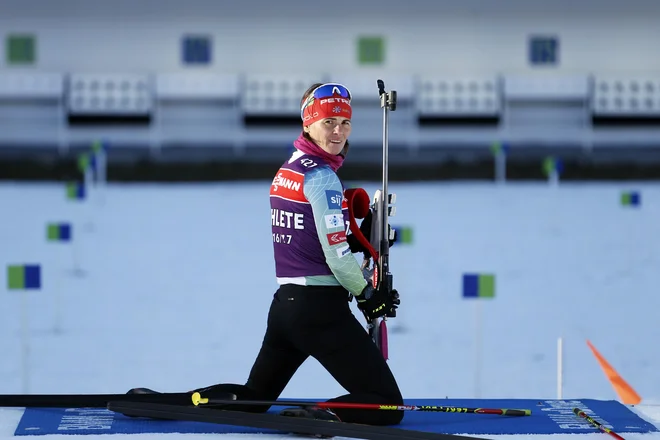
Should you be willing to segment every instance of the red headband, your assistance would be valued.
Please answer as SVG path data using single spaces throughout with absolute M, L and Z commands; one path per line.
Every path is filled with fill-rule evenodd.
M 313 98 L 303 109 L 302 116 L 304 126 L 308 126 L 317 121 L 327 118 L 337 117 L 341 116 L 350 119 L 352 114 L 350 100 L 339 96 L 334 97 L 318 99 Z

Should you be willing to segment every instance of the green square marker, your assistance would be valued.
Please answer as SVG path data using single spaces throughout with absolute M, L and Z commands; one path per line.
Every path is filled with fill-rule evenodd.
M 546 176 L 548 176 L 553 172 L 555 165 L 554 158 L 550 157 L 548 157 L 544 159 L 542 166 L 543 171 Z
M 478 282 L 479 286 L 479 297 L 486 298 L 494 298 L 495 294 L 495 275 L 480 274 Z
M 411 244 L 413 239 L 413 233 L 412 228 L 408 227 L 401 227 L 403 228 L 397 230 L 397 234 L 399 235 L 398 240 L 399 240 L 404 244 Z
M 81 154 L 78 158 L 77 162 L 78 168 L 83 173 L 89 168 L 91 160 L 89 154 L 85 153 L 86 154 Z
M 9 34 L 6 39 L 6 61 L 8 65 L 25 65 L 34 64 L 36 60 L 36 38 L 32 35 Z
M 383 64 L 385 60 L 385 43 L 383 37 L 375 36 L 364 36 L 358 38 L 358 64 L 377 65 Z
M 66 185 L 66 190 L 67 198 L 70 199 L 76 199 L 77 197 L 77 187 L 76 183 L 72 182 L 68 182 Z
M 60 230 L 59 225 L 57 224 L 48 224 L 47 227 L 47 240 L 50 241 L 55 241 L 59 240 Z
M 496 142 L 492 144 L 491 143 L 490 150 L 493 155 L 497 155 L 501 153 L 501 144 L 498 142 Z
M 21 290 L 25 288 L 25 270 L 24 266 L 8 266 L 8 273 L 7 271 L 8 279 L 8 288 L 11 290 Z

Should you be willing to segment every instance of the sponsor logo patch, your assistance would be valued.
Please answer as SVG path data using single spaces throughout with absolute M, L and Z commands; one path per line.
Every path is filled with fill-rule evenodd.
M 270 195 L 284 199 L 303 203 L 307 202 L 303 189 L 304 175 L 300 173 L 287 169 L 281 168 L 273 180 L 270 190 Z
M 346 245 L 336 250 L 339 257 L 340 258 L 341 258 L 351 253 L 350 250 L 349 246 Z
M 338 232 L 327 234 L 327 238 L 329 245 L 333 245 L 345 242 L 347 241 L 347 238 L 344 230 Z
M 326 195 L 327 203 L 329 209 L 341 209 L 342 206 L 343 196 L 341 192 L 332 190 L 325 190 Z
M 327 228 L 331 229 L 339 227 L 343 228 L 344 226 L 344 222 L 343 215 L 337 214 L 331 214 L 325 216 L 325 220 L 326 226 Z

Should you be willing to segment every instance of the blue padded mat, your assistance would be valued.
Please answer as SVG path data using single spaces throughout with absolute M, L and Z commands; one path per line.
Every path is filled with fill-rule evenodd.
M 400 428 L 440 433 L 482 435 L 521 434 L 567 434 L 597 432 L 590 424 L 572 413 L 573 407 L 579 407 L 600 422 L 619 433 L 646 433 L 659 431 L 655 426 L 647 422 L 618 401 L 605 401 L 589 399 L 568 400 L 486 399 L 407 399 L 405 403 L 411 405 L 433 405 L 487 408 L 509 408 L 532 409 L 532 415 L 524 417 L 510 417 L 495 415 L 419 412 L 408 411 Z M 15 436 L 28 435 L 71 434 L 81 435 L 94 434 L 182 433 L 276 433 L 277 431 L 196 422 L 155 420 L 130 418 L 104 409 L 86 408 L 27 408 L 24 413 L 15 431 Z

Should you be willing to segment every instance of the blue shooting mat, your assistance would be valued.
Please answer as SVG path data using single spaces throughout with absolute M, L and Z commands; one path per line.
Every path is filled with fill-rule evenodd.
M 598 432 L 591 424 L 573 414 L 573 408 L 578 407 L 584 410 L 593 418 L 618 433 L 640 433 L 659 432 L 658 428 L 644 420 L 620 402 L 588 399 L 566 400 L 490 399 L 406 399 L 406 405 L 434 405 L 479 408 L 531 409 L 533 415 L 517 417 L 494 415 L 408 411 L 398 428 L 448 434 L 490 435 L 543 434 L 576 434 Z M 27 408 L 24 413 L 15 431 L 15 436 L 34 435 L 69 434 L 80 435 L 103 434 L 188 433 L 194 434 L 247 433 L 282 433 L 277 431 L 255 428 L 195 422 L 155 420 L 129 417 L 100 408 Z M 279 406 L 273 413 L 283 408 Z

